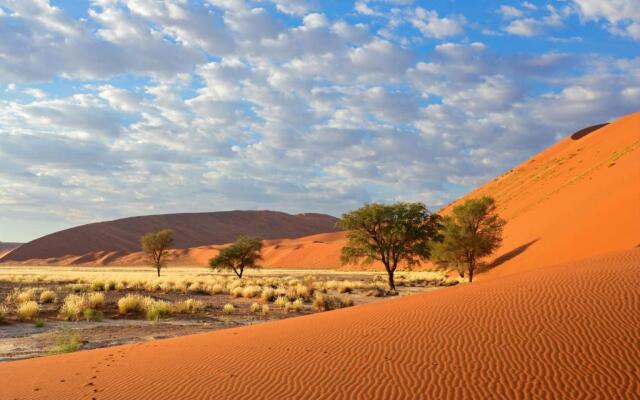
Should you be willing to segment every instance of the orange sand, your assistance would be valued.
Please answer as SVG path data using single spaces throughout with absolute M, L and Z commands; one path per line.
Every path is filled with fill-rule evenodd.
M 640 292 L 635 279 L 640 265 L 640 248 L 582 261 L 530 271 L 501 278 L 309 316 L 191 336 L 0 364 L 0 398 L 5 399 L 247 399 L 320 399 L 527 398 L 550 399 L 587 398 L 638 398 L 640 394 L 638 362 L 640 358 Z

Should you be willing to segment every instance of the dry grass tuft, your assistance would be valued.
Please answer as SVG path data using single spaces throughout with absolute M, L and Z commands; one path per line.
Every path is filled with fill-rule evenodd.
M 36 301 L 27 301 L 18 304 L 16 308 L 16 314 L 19 320 L 31 320 L 38 315 L 39 311 L 40 311 L 40 307 Z
M 233 304 L 229 303 L 228 303 L 223 306 L 223 310 L 224 314 L 228 315 L 232 314 L 235 310 L 235 306 Z
M 55 303 L 57 299 L 57 297 L 56 293 L 52 290 L 45 290 L 41 292 L 39 299 L 41 304 L 51 303 Z
M 65 298 L 61 307 L 59 311 L 59 316 L 67 320 L 79 320 L 80 316 L 87 307 L 86 304 L 86 298 L 84 295 L 68 294 Z
M 318 295 L 315 299 L 313 305 L 314 309 L 321 311 L 326 311 L 352 306 L 354 301 L 348 298 L 343 298 L 338 296 L 324 295 Z
M 142 296 L 135 294 L 128 294 L 118 300 L 118 309 L 120 314 L 125 314 L 135 312 L 141 312 L 145 311 L 145 300 Z

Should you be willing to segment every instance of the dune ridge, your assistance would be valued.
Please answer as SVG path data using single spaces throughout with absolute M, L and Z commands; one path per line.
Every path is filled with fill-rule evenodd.
M 0 262 L 35 264 L 69 265 L 74 264 L 105 264 L 118 263 L 119 260 L 140 250 L 140 237 L 147 232 L 168 228 L 174 230 L 175 248 L 183 249 L 205 245 L 230 243 L 240 235 L 253 235 L 267 239 L 292 238 L 325 232 L 334 232 L 337 218 L 324 214 L 310 213 L 293 215 L 274 211 L 226 211 L 221 212 L 171 214 L 133 217 L 111 221 L 88 224 L 50 234 L 22 245 L 1 258 Z
M 379 398 L 410 399 L 435 398 L 541 398 L 636 398 L 640 394 L 638 362 L 640 358 L 640 294 L 634 279 L 640 265 L 640 248 L 629 250 L 453 288 L 393 299 L 351 308 L 258 325 L 184 337 L 0 364 L 0 398 L 42 399 L 47 398 L 107 399 L 308 398 L 328 399 Z

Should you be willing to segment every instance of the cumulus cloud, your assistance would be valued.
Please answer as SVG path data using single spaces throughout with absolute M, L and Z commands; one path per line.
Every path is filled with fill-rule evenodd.
M 26 239 L 51 229 L 95 220 L 141 214 L 238 208 L 268 208 L 294 212 L 317 211 L 339 214 L 366 201 L 421 200 L 435 209 L 576 129 L 637 110 L 640 105 L 640 61 L 637 54 L 620 57 L 559 51 L 554 47 L 524 54 L 483 42 L 472 17 L 406 0 L 357 1 L 351 9 L 337 13 L 314 1 L 241 0 L 91 0 L 80 19 L 44 0 L 0 0 L 0 161 L 5 167 L 0 170 L 0 221 L 0 235 L 7 235 L 2 226 L 16 226 L 16 215 L 41 223 L 22 236 L 1 239 Z M 524 37 L 563 27 L 566 10 L 524 4 L 499 8 L 495 24 Z M 633 10 L 619 14 L 583 0 L 582 19 L 603 21 L 609 29 L 627 29 Z
M 572 0 L 581 17 L 585 20 L 604 21 L 607 29 L 613 34 L 630 38 L 636 40 L 640 40 L 640 4 L 634 0 L 614 0 L 608 1 L 586 0 Z

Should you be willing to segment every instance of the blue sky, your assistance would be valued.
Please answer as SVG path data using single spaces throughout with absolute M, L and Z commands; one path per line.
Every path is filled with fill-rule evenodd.
M 275 209 L 294 213 L 313 211 L 336 215 L 370 201 L 423 201 L 433 210 L 508 169 L 575 130 L 640 110 L 640 0 L 489 1 L 333 0 L 88 0 L 0 0 L 0 241 L 26 241 L 59 229 L 95 221 L 146 214 L 237 209 Z

